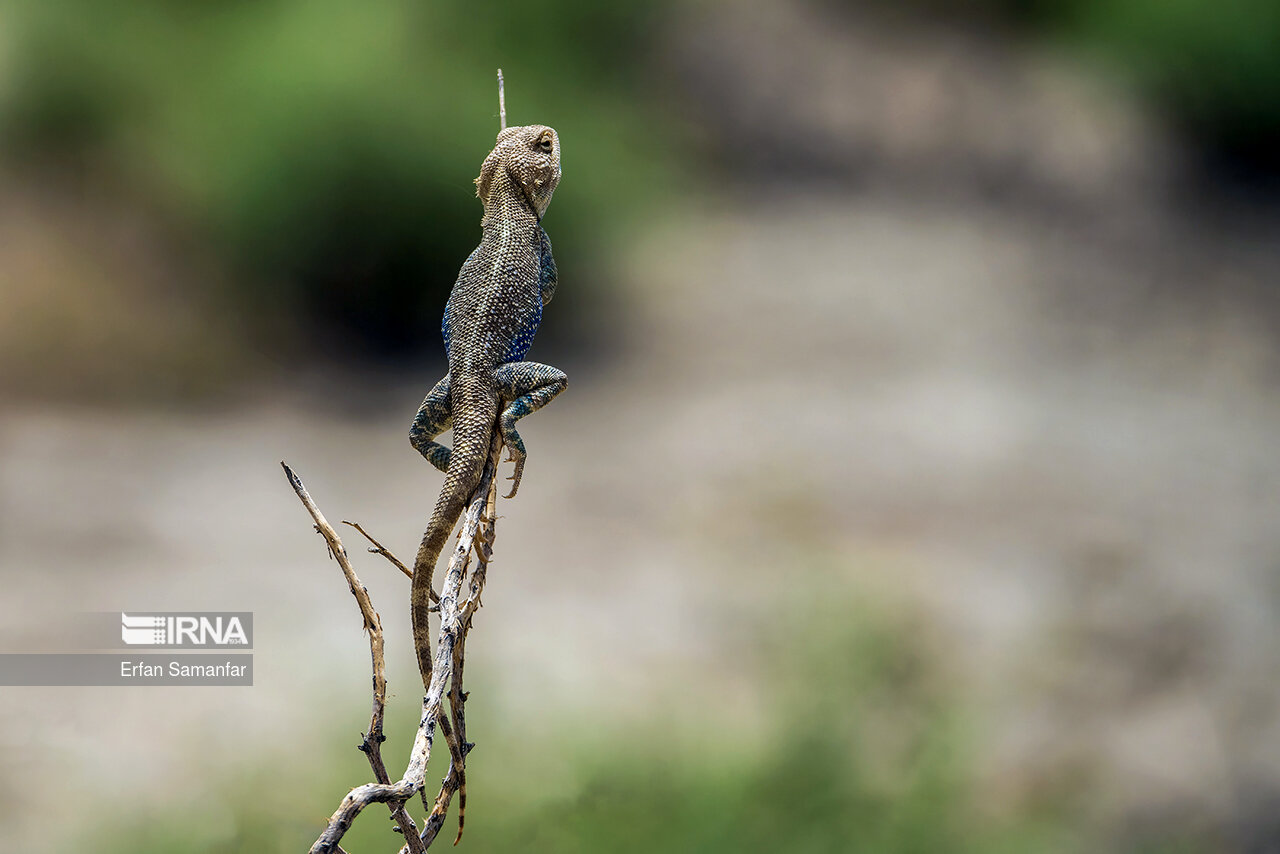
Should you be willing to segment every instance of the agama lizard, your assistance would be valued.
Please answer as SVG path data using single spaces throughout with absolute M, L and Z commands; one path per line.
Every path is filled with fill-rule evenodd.
M 514 422 L 543 406 L 566 387 L 567 375 L 554 367 L 523 360 L 541 322 L 543 307 L 552 300 L 558 280 L 550 239 L 540 223 L 561 177 L 559 140 L 554 128 L 535 125 L 502 129 L 475 182 L 484 208 L 481 242 L 464 263 L 446 304 L 442 328 L 449 370 L 425 398 L 410 429 L 411 445 L 447 476 L 414 562 L 411 598 L 412 623 L 418 662 L 425 687 L 431 676 L 428 618 L 434 566 L 487 462 L 495 424 L 515 466 L 509 498 L 516 494 L 527 454 Z M 434 440 L 452 426 L 453 450 Z

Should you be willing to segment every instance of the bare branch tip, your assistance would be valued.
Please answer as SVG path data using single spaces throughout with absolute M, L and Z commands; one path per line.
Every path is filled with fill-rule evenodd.
M 505 102 L 503 73 L 501 68 L 497 68 L 497 77 L 500 114 L 500 132 L 506 129 L 507 125 Z

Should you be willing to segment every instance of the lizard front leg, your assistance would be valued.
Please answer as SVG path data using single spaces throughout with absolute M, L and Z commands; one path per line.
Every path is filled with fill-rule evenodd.
M 409 435 L 411 444 L 434 466 L 442 472 L 447 471 L 451 455 L 450 449 L 433 440 L 452 426 L 452 418 L 449 375 L 445 375 L 424 399 L 410 428 Z
M 568 375 L 556 368 L 535 362 L 510 362 L 497 367 L 493 373 L 495 385 L 504 401 L 509 401 L 500 418 L 500 427 L 503 440 L 509 452 L 508 462 L 515 462 L 514 474 L 508 479 L 513 481 L 512 490 L 505 498 L 514 497 L 519 485 L 526 457 L 525 447 L 515 427 L 515 421 L 539 409 L 566 388 Z

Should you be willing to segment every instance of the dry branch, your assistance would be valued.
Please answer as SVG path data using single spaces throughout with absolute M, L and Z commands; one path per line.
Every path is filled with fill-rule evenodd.
M 282 461 L 282 466 L 291 485 L 313 519 L 317 531 L 324 537 L 330 553 L 338 562 L 361 612 L 365 629 L 369 635 L 373 681 L 373 700 L 369 730 L 364 735 L 359 749 L 366 754 L 375 777 L 381 784 L 388 784 L 390 780 L 381 756 L 381 745 L 385 738 L 383 731 L 386 691 L 384 648 L 383 634 L 379 616 L 373 607 L 367 590 L 354 571 L 340 538 L 319 509 L 301 481 L 288 465 Z M 391 813 L 401 832 L 410 843 L 408 850 L 414 854 L 426 851 L 418 840 L 416 825 L 401 803 L 390 803 Z
M 507 125 L 504 88 L 504 81 L 502 71 L 499 67 L 497 74 L 500 114 L 500 131 L 505 130 Z
M 465 759 L 473 745 L 466 742 L 464 706 L 467 695 L 462 686 L 466 635 L 480 602 L 495 535 L 496 470 L 502 445 L 499 431 L 495 428 L 489 458 L 481 479 L 470 496 L 440 595 L 431 597 L 438 602 L 440 622 L 431 680 L 423 699 L 419 725 L 404 775 L 392 784 L 381 759 L 382 727 L 386 689 L 382 628 L 367 591 L 356 575 L 339 538 L 290 467 L 282 463 L 288 479 L 326 541 L 331 555 L 337 560 L 358 603 L 370 641 L 373 676 L 373 711 L 369 731 L 359 748 L 367 754 L 377 782 L 358 786 L 346 795 L 311 849 L 311 854 L 331 854 L 342 851 L 338 843 L 361 811 L 371 803 L 387 803 L 406 841 L 401 854 L 419 854 L 434 841 L 442 827 L 453 795 L 459 792 L 459 829 L 457 840 L 461 838 L 465 805 Z M 437 724 L 449 747 L 450 765 L 420 835 L 403 805 L 423 788 Z M 369 551 L 380 554 L 404 571 L 406 566 L 357 524 L 349 523 L 375 546 Z M 475 569 L 468 572 L 472 550 L 478 555 Z M 449 716 L 441 714 L 446 694 L 449 699 Z
M 378 554 L 383 556 L 409 578 L 412 579 L 412 570 L 371 535 L 358 523 L 343 520 L 342 523 L 352 527 L 365 537 L 374 547 L 367 549 L 371 553 Z M 431 592 L 433 600 L 437 598 L 433 589 Z

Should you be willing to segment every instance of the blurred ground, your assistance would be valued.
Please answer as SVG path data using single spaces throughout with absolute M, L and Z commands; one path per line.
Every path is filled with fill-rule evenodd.
M 616 256 L 615 351 L 603 360 L 553 341 L 534 353 L 571 374 L 570 392 L 521 426 L 531 453 L 519 499 L 504 505 L 494 568 L 472 645 L 475 703 L 487 722 L 474 775 L 529 780 L 575 780 L 577 765 L 538 746 L 563 737 L 604 745 L 664 734 L 686 754 L 774 741 L 779 714 L 846 691 L 826 670 L 794 696 L 767 664 L 778 650 L 870 611 L 890 614 L 904 644 L 919 644 L 966 724 L 966 777 L 979 815 L 1016 816 L 1051 805 L 1070 833 L 1054 850 L 1271 851 L 1280 839 L 1280 720 L 1276 694 L 1279 537 L 1269 499 L 1280 487 L 1280 410 L 1271 286 L 1280 270 L 1273 219 L 1209 196 L 1188 199 L 1175 176 L 1179 149 L 1139 111 L 1044 58 L 965 49 L 937 34 L 886 33 L 806 13 L 741 19 L 701 12 L 680 17 L 657 44 L 680 110 L 704 116 L 703 146 L 726 174 L 669 200 Z M 404 437 L 414 405 L 442 367 L 430 365 L 421 381 L 290 372 L 219 408 L 128 410 L 31 401 L 0 412 L 0 646 L 21 648 L 54 616 L 85 610 L 196 608 L 255 610 L 257 680 L 253 690 L 8 689 L 0 694 L 1 815 L 12 850 L 45 850 L 44 786 L 59 786 L 88 834 L 108 812 L 202 805 L 206 824 L 236 809 L 225 787 L 262 776 L 255 751 L 286 778 L 320 776 L 321 757 L 344 756 L 335 784 L 282 819 L 304 841 L 343 791 L 367 773 L 331 745 L 364 725 L 367 657 L 351 600 L 276 466 L 288 459 L 331 520 L 357 519 L 402 555 L 412 551 L 440 477 L 415 459 Z M 403 579 L 371 558 L 358 564 L 388 630 L 396 717 L 414 704 Z M 868 88 L 911 71 L 914 99 L 884 100 L 903 120 L 877 120 L 875 98 L 842 98 L 845 80 Z M 564 268 L 558 309 L 582 284 Z M 829 73 L 827 97 L 798 102 Z M 1006 134 L 980 130 L 1021 116 Z
M 1263 498 L 1276 488 L 1278 410 L 1266 394 L 1265 346 L 1248 314 L 1224 311 L 1208 325 L 1156 320 L 1139 329 L 1064 325 L 1036 280 L 1071 244 L 1022 236 L 1022 225 L 993 212 L 956 216 L 884 200 L 846 204 L 779 199 L 764 216 L 723 208 L 674 221 L 637 251 L 633 310 L 644 344 L 620 371 L 590 377 L 528 427 L 537 454 L 527 492 L 506 508 L 498 562 L 476 646 L 491 703 L 533 721 L 569 706 L 617 722 L 645 714 L 645 697 L 679 692 L 726 727 L 768 717 L 769 686 L 743 683 L 738 635 L 721 629 L 792 586 L 851 585 L 921 598 L 969 700 L 981 700 L 981 765 L 998 800 L 1068 773 L 1097 775 L 1093 807 L 1120 816 L 1153 810 L 1206 821 L 1240 816 L 1280 775 L 1274 692 L 1264 676 L 1276 668 L 1274 562 L 1279 545 Z M 321 738 L 296 703 L 314 691 L 347 708 L 357 726 L 364 656 L 347 596 L 274 466 L 280 456 L 296 465 L 330 516 L 359 518 L 407 554 L 436 477 L 412 462 L 401 436 L 408 408 L 344 422 L 315 402 L 256 406 L 217 416 L 104 415 L 60 408 L 8 412 L 3 419 L 3 555 L 9 645 L 56 611 L 166 607 L 253 608 L 259 621 L 257 687 L 244 692 L 44 690 L 58 732 L 81 732 L 49 756 L 22 737 L 41 690 L 6 693 L 3 723 L 24 781 L 12 816 L 36 815 L 30 776 L 52 775 L 89 793 L 104 778 L 165 790 L 178 784 L 190 762 L 178 749 L 199 729 L 196 766 L 225 762 L 226 741 Z M 398 577 L 362 561 L 391 637 L 407 637 Z M 399 688 L 411 684 L 401 643 Z M 1182 365 L 1177 384 L 1163 374 L 1171 362 Z M 252 732 L 224 725 L 253 718 Z

